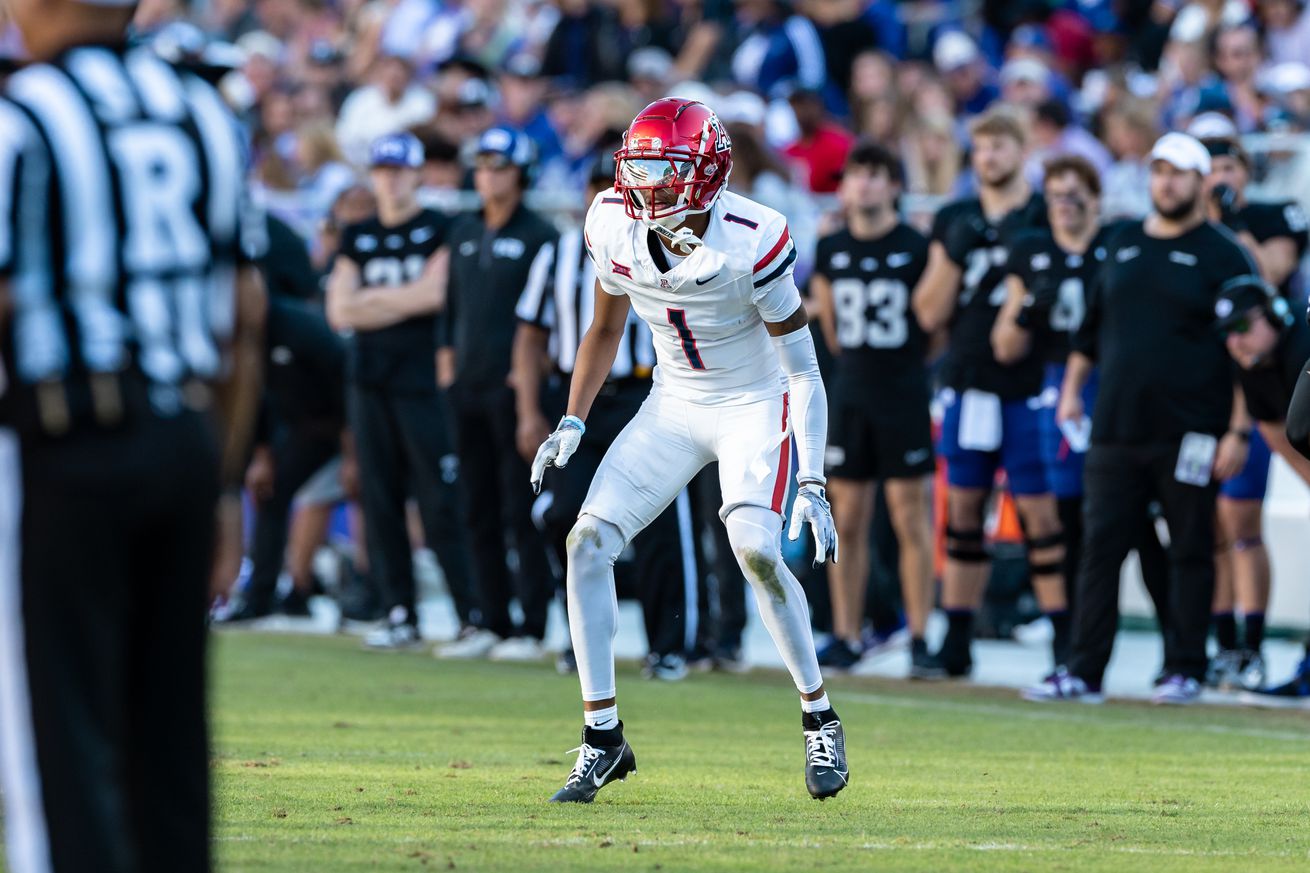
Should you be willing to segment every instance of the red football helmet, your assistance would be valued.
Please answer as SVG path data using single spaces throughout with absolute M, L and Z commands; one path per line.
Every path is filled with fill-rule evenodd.
M 704 212 L 710 209 L 727 185 L 732 165 L 730 139 L 714 112 L 702 103 L 679 98 L 665 98 L 651 103 L 636 116 L 625 133 L 622 146 L 616 153 L 616 190 L 622 193 L 627 214 L 633 219 L 644 219 L 672 227 L 682 220 L 669 221 L 670 217 Z

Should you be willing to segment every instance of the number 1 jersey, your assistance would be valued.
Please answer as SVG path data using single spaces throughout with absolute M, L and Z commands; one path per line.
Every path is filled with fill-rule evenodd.
M 593 201 L 586 218 L 584 238 L 603 290 L 612 296 L 627 295 L 636 314 L 651 327 L 656 349 L 655 390 L 700 404 L 734 405 L 778 396 L 786 390 L 786 380 L 764 324 L 784 321 L 802 305 L 792 275 L 797 250 L 782 214 L 730 192 L 724 192 L 713 207 L 702 244 L 680 262 L 655 248 L 662 245 L 642 222 L 627 217 L 620 195 L 606 190 Z
M 814 271 L 831 284 L 837 340 L 840 347 L 834 393 L 844 399 L 878 397 L 899 393 L 903 388 L 922 385 L 926 380 L 925 337 L 910 307 L 910 296 L 927 263 L 928 239 L 903 222 L 878 239 L 860 240 L 845 229 L 819 240 Z

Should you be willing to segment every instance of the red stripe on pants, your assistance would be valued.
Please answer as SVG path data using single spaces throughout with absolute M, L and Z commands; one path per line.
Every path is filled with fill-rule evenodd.
M 786 485 L 790 467 L 789 459 L 790 435 L 784 439 L 780 448 L 779 463 L 771 505 L 773 511 L 781 513 L 786 493 Z M 786 432 L 788 424 L 789 402 L 789 393 L 783 393 L 782 431 Z

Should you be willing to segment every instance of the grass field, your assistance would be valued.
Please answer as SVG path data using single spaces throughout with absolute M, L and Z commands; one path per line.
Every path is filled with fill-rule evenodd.
M 557 676 L 549 665 L 443 664 L 426 655 L 366 655 L 354 640 L 233 633 L 218 636 L 213 647 L 217 848 L 220 871 L 485 870 L 533 871 L 834 870 L 1304 871 L 1310 868 L 1310 716 L 1203 708 L 1163 711 L 1139 705 L 1033 707 L 1004 692 L 850 679 L 829 685 L 847 732 L 853 783 L 839 798 L 819 804 L 804 792 L 798 705 L 784 674 L 694 676 L 681 684 L 655 684 L 621 668 L 619 704 L 640 766 L 637 776 L 606 788 L 592 807 L 545 804 L 571 767 L 580 719 L 575 678 Z

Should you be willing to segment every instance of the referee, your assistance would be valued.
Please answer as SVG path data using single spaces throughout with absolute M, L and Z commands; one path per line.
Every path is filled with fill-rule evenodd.
M 1256 265 L 1230 232 L 1204 220 L 1202 189 L 1211 158 L 1200 142 L 1182 133 L 1162 136 L 1150 154 L 1151 214 L 1142 222 L 1129 223 L 1105 240 L 1106 257 L 1088 296 L 1086 315 L 1075 340 L 1061 394 L 1058 420 L 1067 426 L 1084 418 L 1081 392 L 1095 362 L 1100 364 L 1100 393 L 1095 406 L 1085 473 L 1084 547 L 1075 596 L 1073 651 L 1068 666 L 1024 694 L 1029 700 L 1096 699 L 1117 630 L 1120 569 L 1151 499 L 1160 500 L 1169 531 L 1170 585 L 1164 676 L 1152 696 L 1157 704 L 1184 704 L 1196 701 L 1207 668 L 1206 640 L 1214 577 L 1214 516 L 1218 483 L 1241 469 L 1250 435 L 1243 403 L 1237 403 L 1228 353 L 1213 323 L 1215 303 L 1226 286 L 1259 280 Z
M 7 5 L 35 62 L 10 78 L 0 99 L 0 746 L 9 869 L 15 873 L 209 870 L 209 753 L 205 713 L 205 617 L 219 483 L 237 486 L 257 396 L 263 287 L 248 259 L 261 254 L 264 224 L 242 206 L 244 143 L 218 93 L 196 76 L 173 68 L 146 49 L 127 49 L 122 39 L 135 5 L 127 0 L 15 0 Z M 210 416 L 222 413 L 221 447 Z
M 513 370 L 518 416 L 517 450 L 529 462 L 552 428 L 542 411 L 541 389 L 547 361 L 563 382 L 546 403 L 553 415 L 562 416 L 579 343 L 592 322 L 596 289 L 595 269 L 585 250 L 580 226 L 561 236 L 550 282 L 527 286 L 515 309 L 520 322 L 514 341 Z M 673 682 L 686 677 L 686 655 L 695 642 L 698 614 L 698 585 L 690 498 L 685 488 L 665 511 L 633 541 L 635 586 L 643 607 L 649 651 L 644 675 Z M 591 481 L 609 445 L 636 414 L 650 392 L 655 355 L 650 328 L 632 312 L 613 365 L 588 422 L 589 439 L 573 456 L 566 470 L 553 474 L 552 487 L 537 500 L 536 508 L 543 518 L 549 541 L 563 566 L 566 554 L 565 541 L 577 518 Z M 608 154 L 593 165 L 586 203 L 613 186 L 616 167 Z

